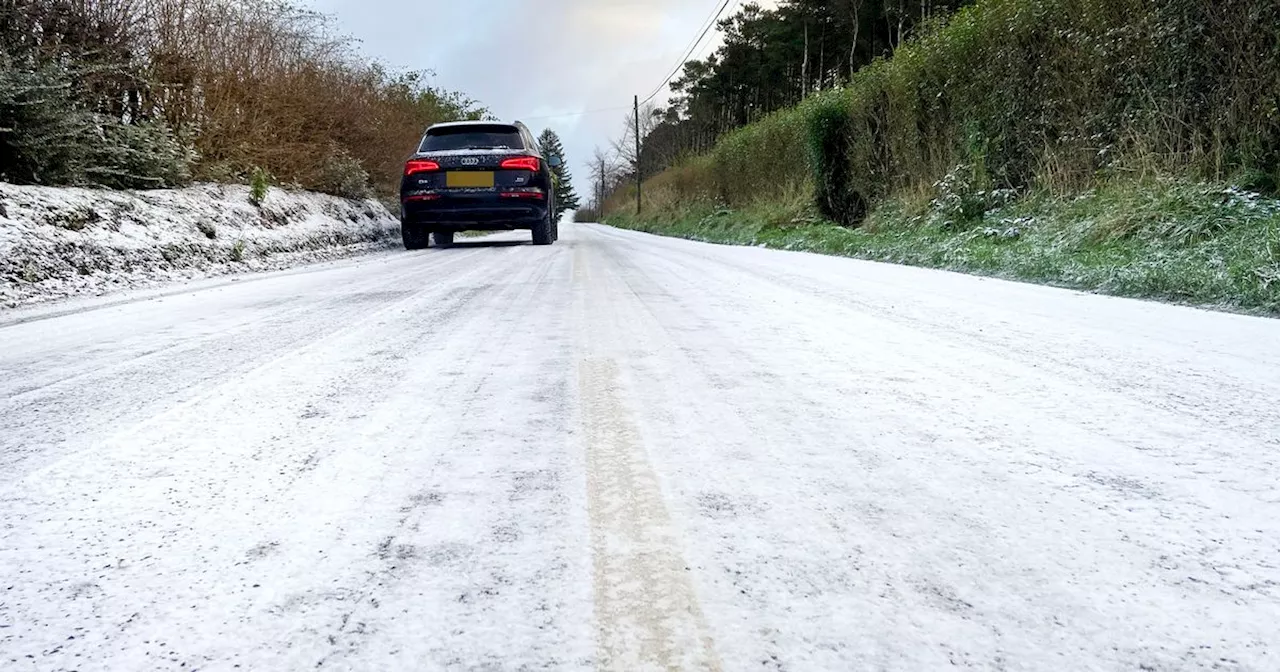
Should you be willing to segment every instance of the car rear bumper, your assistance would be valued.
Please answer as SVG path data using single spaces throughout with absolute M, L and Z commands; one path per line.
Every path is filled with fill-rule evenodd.
M 402 203 L 402 223 L 415 224 L 442 231 L 528 229 L 545 218 L 547 210 L 545 201 L 528 198 L 503 198 L 496 194 L 444 196 L 434 200 L 405 199 Z

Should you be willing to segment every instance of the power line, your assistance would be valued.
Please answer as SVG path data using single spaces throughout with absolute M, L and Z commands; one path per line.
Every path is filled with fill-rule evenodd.
M 739 0 L 725 0 L 714 14 L 708 14 L 708 20 L 704 20 L 702 31 L 695 40 L 688 45 L 684 56 L 664 80 L 643 102 L 647 103 L 661 91 L 680 70 L 727 8 L 731 1 L 736 3 Z M 583 111 L 523 118 L 520 121 L 532 121 L 579 116 L 597 113 L 630 110 L 629 106 L 617 106 Z
M 682 59 L 661 83 L 643 100 L 642 104 L 649 102 L 663 89 L 688 61 L 691 56 L 720 18 L 731 3 L 736 4 L 737 0 L 724 0 L 710 22 L 706 24 L 701 33 L 689 47 Z
M 709 26 L 714 24 L 715 20 L 723 10 L 723 6 L 717 9 L 720 0 L 712 0 L 710 10 L 705 19 L 698 26 L 699 36 L 690 42 L 685 49 L 685 58 L 687 58 L 694 49 L 701 37 L 701 31 L 705 31 Z
M 658 86 L 642 102 L 647 103 L 655 97 L 671 80 L 682 68 L 723 13 L 732 0 L 725 0 L 714 14 L 709 16 L 710 20 L 703 25 L 701 32 L 694 41 L 689 44 L 683 56 L 677 64 Z

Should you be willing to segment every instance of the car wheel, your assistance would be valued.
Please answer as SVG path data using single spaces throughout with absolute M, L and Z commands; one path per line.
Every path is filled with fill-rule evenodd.
M 425 234 L 422 230 L 421 226 L 407 223 L 402 223 L 401 230 L 404 247 L 408 250 L 416 250 L 425 248 L 427 245 L 427 239 Z
M 549 200 L 548 214 L 548 218 L 551 224 L 551 236 L 553 242 L 558 241 L 559 235 L 558 229 L 559 219 L 559 213 L 557 207 L 557 200 L 555 192 L 553 191 Z
M 436 231 L 433 235 L 434 244 L 438 247 L 444 248 L 452 246 L 454 241 L 454 232 L 450 231 Z
M 534 245 L 549 245 L 554 242 L 553 233 L 553 225 L 549 214 L 532 226 L 532 240 Z

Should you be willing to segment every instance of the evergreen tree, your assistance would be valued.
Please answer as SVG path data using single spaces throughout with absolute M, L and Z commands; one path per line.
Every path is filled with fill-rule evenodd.
M 537 140 L 544 156 L 548 157 L 555 156 L 560 158 L 560 165 L 552 168 L 553 177 L 556 187 L 556 194 L 557 216 L 566 211 L 576 211 L 580 206 L 579 198 L 573 188 L 562 143 L 557 134 L 552 129 L 545 129 Z

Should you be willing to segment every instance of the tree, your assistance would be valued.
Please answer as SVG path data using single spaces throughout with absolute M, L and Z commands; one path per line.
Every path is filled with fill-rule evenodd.
M 576 211 L 580 206 L 580 201 L 572 185 L 572 178 L 568 171 L 568 167 L 562 142 L 556 133 L 550 129 L 545 129 L 537 140 L 544 156 L 548 157 L 555 156 L 559 158 L 560 164 L 552 168 L 553 178 L 555 185 L 557 212 L 557 216 L 566 211 Z
M 608 149 L 603 149 L 596 147 L 591 164 L 592 168 L 594 193 L 592 199 L 595 205 L 594 209 L 598 217 L 603 217 L 605 205 L 609 198 L 619 187 L 626 177 L 617 156 Z

